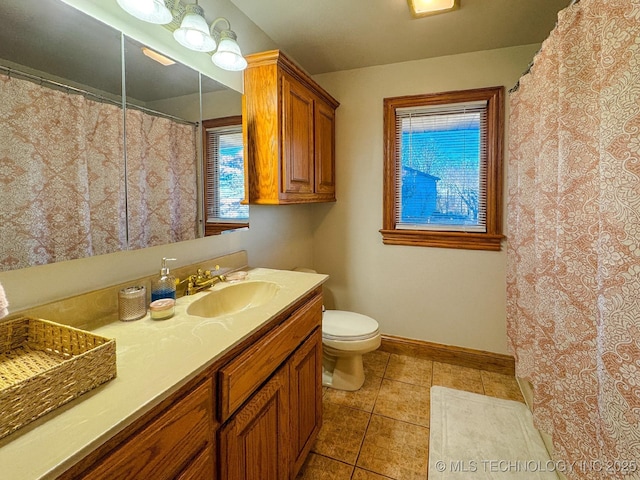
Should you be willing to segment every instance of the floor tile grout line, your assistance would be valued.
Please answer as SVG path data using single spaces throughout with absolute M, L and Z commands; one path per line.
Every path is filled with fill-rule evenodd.
M 356 466 L 353 473 L 351 478 L 353 479 L 354 474 L 355 476 L 355 471 L 356 469 L 360 469 L 381 477 L 385 479 L 392 480 L 398 480 L 391 477 L 387 476 L 389 475 L 384 475 L 374 471 L 367 468 L 361 467 Z
M 426 426 L 422 424 L 416 423 L 414 423 L 410 421 L 400 419 L 386 415 L 378 413 L 372 413 L 372 415 L 377 415 L 375 416 L 381 417 L 392 420 L 404 423 L 409 425 L 430 429 L 430 426 Z
M 367 410 L 356 405 L 342 403 L 333 401 L 328 398 L 325 399 L 326 392 L 323 396 L 323 401 L 331 404 L 353 409 L 370 414 L 372 413 L 380 390 L 380 386 L 379 385 L 374 402 L 371 411 Z M 381 378 L 376 376 L 375 376 L 377 378 Z
M 343 460 L 338 459 L 325 454 L 312 451 L 313 452 L 309 452 L 312 453 L 315 455 L 341 463 L 341 464 L 353 467 L 356 465 L 351 465 L 350 463 L 346 462 Z
M 415 426 L 429 430 L 430 430 L 430 428 L 423 425 L 417 424 L 403 420 L 402 420 L 384 415 L 380 414 L 373 413 L 372 416 L 376 415 L 375 416 L 395 421 L 403 423 L 408 425 Z
M 387 369 L 389 359 L 387 359 L 387 363 L 385 366 L 385 370 L 383 373 L 383 377 L 382 375 L 381 380 L 378 386 L 377 392 L 376 392 L 374 401 L 373 402 L 372 409 L 370 413 L 373 414 L 374 411 L 379 397 L 380 391 L 382 388 L 382 384 L 385 378 L 384 375 L 386 372 L 386 367 Z M 366 429 L 365 431 L 365 436 L 366 434 Z M 367 428 L 368 430 L 368 426 L 367 424 Z
M 355 473 L 355 468 L 357 468 L 358 462 L 367 433 L 368 430 L 370 426 L 373 413 L 371 412 L 368 419 L 366 429 L 365 427 L 364 432 L 359 446 L 354 465 L 354 470 L 352 473 L 352 478 Z M 377 393 L 376 396 L 377 398 Z
M 431 382 L 427 385 L 428 384 L 423 384 L 413 383 L 406 381 L 387 377 L 383 377 L 383 380 L 393 381 L 395 382 L 402 383 L 406 385 L 410 385 L 420 387 L 428 387 L 432 386 L 432 379 Z
M 409 420 L 403 419 L 386 414 L 376 410 L 374 405 L 374 409 L 371 413 L 376 415 L 394 420 L 402 421 L 408 424 L 426 428 L 430 428 L 430 422 L 429 413 L 427 413 L 426 419 L 429 425 L 425 425 L 420 423 L 416 423 Z M 400 383 L 404 385 L 409 385 L 421 389 L 425 389 L 422 393 L 427 394 L 423 397 L 430 403 L 430 387 L 425 385 L 421 385 L 409 384 L 388 379 L 382 379 L 384 384 L 384 380 L 388 380 L 389 382 L 393 382 Z M 384 386 L 381 384 L 376 401 L 376 407 L 377 405 L 377 401 L 380 397 L 380 392 Z
M 393 480 L 393 478 L 358 465 L 363 446 L 374 415 L 394 421 L 427 429 L 430 435 L 430 425 L 426 426 L 408 421 L 399 419 L 378 413 L 375 413 L 375 408 L 378 402 L 384 380 L 401 383 L 418 387 L 423 387 L 427 388 L 430 396 L 430 389 L 434 385 L 434 365 L 435 361 L 431 361 L 431 378 L 429 384 L 417 384 L 386 377 L 387 372 L 391 361 L 391 355 L 389 355 L 386 360 L 380 381 L 375 393 L 375 397 L 371 411 L 364 410 L 355 406 L 331 402 L 327 397 L 328 388 L 323 393 L 323 403 L 325 402 L 368 414 L 367 424 L 359 446 L 354 465 L 339 459 L 315 452 L 314 454 L 340 463 L 352 467 L 350 479 L 354 478 L 358 469 L 372 473 L 386 479 Z M 473 368 L 480 373 L 480 382 L 482 389 L 482 395 L 487 396 L 486 382 L 481 372 L 490 372 L 486 370 Z M 429 461 L 429 453 L 427 450 L 427 466 Z M 372 371 L 371 375 L 378 377 Z M 428 478 L 428 473 L 424 478 Z M 429 425 L 431 419 L 429 417 Z

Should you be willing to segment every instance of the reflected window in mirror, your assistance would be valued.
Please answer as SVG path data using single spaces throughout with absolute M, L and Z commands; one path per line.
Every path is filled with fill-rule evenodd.
M 203 121 L 204 170 L 206 179 L 205 186 L 205 210 L 206 214 L 205 235 L 216 235 L 226 231 L 249 227 L 249 206 L 240 204 L 244 197 L 244 169 L 242 123 L 242 116 L 233 116 L 224 118 L 212 119 Z

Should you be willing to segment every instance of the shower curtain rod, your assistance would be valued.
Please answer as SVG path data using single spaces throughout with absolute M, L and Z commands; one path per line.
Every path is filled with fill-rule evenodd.
M 107 103 L 118 106 L 122 106 L 122 102 L 117 101 L 105 96 L 58 82 L 42 77 L 24 72 L 7 66 L 0 65 L 0 71 L 3 71 L 8 77 L 15 76 L 23 77 L 26 79 L 32 81 L 41 85 L 46 84 L 67 90 L 67 93 L 73 92 L 73 93 L 89 97 L 102 103 Z M 190 122 L 180 118 L 131 103 L 125 102 L 126 107 L 138 110 L 151 115 L 168 119 L 183 124 L 197 126 L 199 122 Z
M 522 74 L 520 78 L 521 78 L 529 73 L 535 62 L 532 60 L 529 64 L 527 68 Z M 519 87 L 520 81 L 518 80 L 514 86 L 510 89 L 509 88 L 509 93 L 513 93 L 517 91 Z M 581 1 L 579 0 L 571 0 L 571 1 L 567 7 L 568 8 Z M 534 56 L 534 59 L 536 55 L 537 56 L 540 51 L 539 49 Z M 556 25 L 557 27 L 557 22 Z

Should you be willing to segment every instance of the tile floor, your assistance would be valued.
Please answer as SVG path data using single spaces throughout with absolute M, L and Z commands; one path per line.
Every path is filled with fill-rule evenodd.
M 437 385 L 513 400 L 524 401 L 514 377 L 497 373 L 384 352 L 376 351 L 364 356 L 366 382 L 358 392 L 346 392 L 325 388 L 323 397 L 324 413 L 323 425 L 316 442 L 297 480 L 410 480 L 427 478 L 429 447 L 430 386 Z

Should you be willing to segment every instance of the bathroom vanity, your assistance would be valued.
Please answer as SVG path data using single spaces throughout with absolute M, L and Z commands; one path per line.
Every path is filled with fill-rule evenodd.
M 176 478 L 181 479 L 295 479 L 320 429 L 322 417 L 321 384 L 322 341 L 321 332 L 323 275 L 263 269 L 254 269 L 245 282 L 267 282 L 278 286 L 273 296 L 241 310 L 208 317 L 189 314 L 189 307 L 212 292 L 204 292 L 178 299 L 175 317 L 159 322 L 148 317 L 135 322 L 115 322 L 94 330 L 101 335 L 117 338 L 118 377 L 110 382 L 0 442 L 0 461 L 9 479 L 49 478 L 72 479 Z M 212 288 L 214 293 L 234 285 L 222 284 Z

